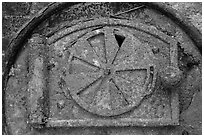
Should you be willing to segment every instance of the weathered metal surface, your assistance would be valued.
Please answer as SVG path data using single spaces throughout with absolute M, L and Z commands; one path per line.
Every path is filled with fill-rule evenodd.
M 47 89 L 46 80 L 47 75 L 46 62 L 46 41 L 45 37 L 41 36 L 38 34 L 34 34 L 28 43 L 29 45 L 29 54 L 28 59 L 29 65 L 28 70 L 29 68 L 28 75 L 28 86 L 27 90 L 28 94 L 28 113 L 30 121 L 33 125 L 38 124 L 44 124 L 46 115 L 45 101 Z
M 71 72 L 67 72 L 67 84 L 71 94 L 78 104 L 81 104 L 82 107 L 91 112 L 95 113 L 99 115 L 108 116 L 117 115 L 125 112 L 133 107 L 138 105 L 145 94 L 149 94 L 147 88 L 152 81 L 149 82 L 150 76 L 150 69 L 151 63 L 148 57 L 142 58 L 141 54 L 145 56 L 145 51 L 139 50 L 140 43 L 132 36 L 126 36 L 128 37 L 117 35 L 124 38 L 124 42 L 122 41 L 120 45 L 118 44 L 120 40 L 117 41 L 115 37 L 117 37 L 114 31 L 119 31 L 115 28 L 107 27 L 103 29 L 95 30 L 95 35 L 91 36 L 88 33 L 88 39 L 86 35 L 76 42 L 70 50 L 71 54 L 70 60 L 68 68 Z M 104 57 L 101 59 L 95 50 L 96 48 L 100 49 L 98 45 L 104 48 L 100 50 Z M 124 83 L 125 82 L 126 84 L 122 86 L 120 83 Z M 135 76 L 131 77 L 132 73 Z M 88 41 L 89 38 L 93 38 Z M 104 60 L 104 63 L 101 61 Z M 99 39 L 99 35 L 101 38 Z M 95 48 L 91 48 L 95 46 Z M 123 57 L 127 57 L 126 59 Z M 77 83 L 81 83 L 80 85 Z M 129 84 L 127 83 L 132 82 Z
M 199 64 L 201 55 L 193 46 L 194 46 L 190 39 L 174 24 L 171 21 L 147 8 L 146 10 L 136 11 L 136 9 L 116 14 L 109 16 L 108 12 L 103 16 L 92 17 L 93 12 L 88 13 L 88 18 L 84 19 L 83 14 L 79 14 L 81 18 L 74 16 L 70 21 L 72 11 L 66 10 L 61 13 L 52 16 L 46 20 L 33 31 L 34 35 L 28 38 L 25 49 L 28 49 L 25 60 L 17 64 L 24 64 L 26 69 L 21 69 L 20 73 L 13 75 L 11 70 L 10 73 L 14 77 L 9 79 L 8 85 L 6 89 L 7 104 L 11 103 L 12 98 L 15 98 L 16 92 L 10 97 L 10 90 L 15 89 L 15 83 L 12 79 L 19 81 L 20 75 L 25 74 L 26 79 L 19 85 L 25 89 L 21 94 L 25 94 L 25 105 L 18 104 L 27 111 L 14 110 L 16 115 L 17 111 L 25 114 L 22 124 L 22 128 L 11 128 L 12 133 L 21 134 L 23 129 L 36 133 L 36 129 L 75 127 L 102 127 L 113 126 L 117 127 L 132 126 L 151 127 L 160 126 L 179 125 L 179 112 L 183 110 L 187 105 L 189 100 L 181 100 L 181 96 L 191 97 L 189 93 L 200 84 L 191 85 L 191 73 L 200 74 L 196 71 Z M 12 121 L 16 116 L 8 116 L 9 127 L 12 125 Z M 10 114 L 13 110 L 7 109 L 6 113 Z M 89 9 L 90 4 L 83 5 Z M 139 6 L 137 9 L 145 8 L 145 6 Z M 147 19 L 142 15 L 149 15 Z M 73 11 L 78 8 L 73 6 Z M 9 108 L 16 108 L 13 105 Z M 55 7 L 59 8 L 60 4 Z M 98 10 L 96 5 L 95 10 Z M 70 14 L 70 17 L 65 16 Z M 27 124 L 24 123 L 27 119 Z M 101 4 L 105 7 L 108 6 Z M 59 17 L 59 20 L 55 20 Z
M 51 49 L 52 60 L 58 56 L 62 60 L 54 61 L 62 70 L 60 77 L 64 94 L 67 98 L 74 99 L 75 106 L 79 112 L 75 112 L 75 109 L 68 108 L 71 111 L 66 111 L 66 108 L 61 108 L 65 113 L 61 116 L 54 106 L 58 106 L 59 102 L 51 104 L 51 114 L 47 126 L 115 126 L 136 125 L 149 126 L 178 124 L 178 115 L 173 116 L 172 113 L 179 113 L 178 104 L 176 93 L 160 97 L 167 101 L 165 107 L 154 106 L 157 112 L 149 114 L 149 112 L 142 115 L 140 113 L 146 109 L 151 112 L 151 104 L 149 104 L 149 108 L 143 108 L 143 101 L 146 96 L 150 95 L 157 90 L 162 90 L 158 93 L 163 94 L 162 91 L 167 93 L 166 89 L 158 89 L 156 83 L 159 83 L 159 76 L 164 73 L 156 73 L 162 70 L 158 68 L 177 67 L 177 57 L 175 53 L 177 49 L 176 41 L 170 37 L 157 30 L 144 25 L 140 23 L 136 24 L 126 20 L 120 20 L 108 18 L 103 18 L 81 23 L 67 29 L 61 30 L 54 35 L 48 38 Z M 132 28 L 141 30 L 135 30 L 136 32 L 147 31 L 148 29 L 148 34 L 143 33 L 146 37 L 151 34 L 152 39 L 159 39 L 160 42 L 166 45 L 171 52 L 167 53 L 167 60 L 161 60 L 169 63 L 167 64 L 159 65 L 158 61 L 150 47 L 150 45 L 138 38 L 136 34 L 131 32 Z M 51 97 L 56 94 L 51 86 Z M 116 116 L 115 120 L 111 121 L 108 117 Z M 95 119 L 91 118 L 91 114 L 96 114 Z M 59 99 L 60 102 L 66 102 L 66 99 L 63 100 Z M 84 31 L 83 29 L 87 30 L 87 25 L 90 31 Z M 83 113 L 83 116 L 74 114 Z M 123 26 L 127 26 L 127 28 L 123 30 Z M 48 102 L 55 102 L 52 99 Z M 100 119 L 102 115 L 104 119 Z M 127 114 L 122 115 L 124 113 L 131 113 Z M 56 57 L 53 53 L 57 54 Z M 75 30 L 81 30 L 81 32 Z

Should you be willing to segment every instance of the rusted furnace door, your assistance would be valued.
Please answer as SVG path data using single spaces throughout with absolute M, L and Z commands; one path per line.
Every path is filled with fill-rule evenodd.
M 88 3 L 86 4 L 79 4 L 69 8 L 62 9 L 45 20 L 33 31 L 24 43 L 24 47 L 17 60 L 9 72 L 9 76 L 6 88 L 6 110 L 7 122 L 10 127 L 12 133 L 28 132 L 35 132 L 33 129 L 75 127 L 102 127 L 113 126 L 117 127 L 132 126 L 150 127 L 161 126 L 174 126 L 179 125 L 179 113 L 188 105 L 191 94 L 187 93 L 200 85 L 196 84 L 191 84 L 192 80 L 197 80 L 200 78 L 193 78 L 188 82 L 188 76 L 192 77 L 192 73 L 199 76 L 200 72 L 199 68 L 201 56 L 191 40 L 180 28 L 169 19 L 142 4 L 135 5 L 139 9 L 128 13 L 120 13 L 113 15 L 116 11 L 117 4 Z M 85 13 L 81 11 L 75 15 L 72 15 L 76 9 L 82 6 L 87 8 L 87 18 L 83 17 Z M 99 6 L 113 10 L 106 13 L 99 12 Z M 96 15 L 90 11 L 91 4 L 97 13 Z M 182 96 L 186 96 L 187 100 L 178 99 Z M 19 128 L 16 124 L 22 124 Z

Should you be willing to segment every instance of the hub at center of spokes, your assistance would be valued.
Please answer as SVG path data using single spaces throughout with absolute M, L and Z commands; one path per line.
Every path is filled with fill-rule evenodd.
M 106 68 L 104 71 L 104 75 L 107 76 L 111 75 L 112 73 L 111 69 L 110 68 Z

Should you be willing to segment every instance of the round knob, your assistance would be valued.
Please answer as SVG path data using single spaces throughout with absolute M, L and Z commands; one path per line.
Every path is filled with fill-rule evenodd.
M 168 67 L 162 71 L 161 78 L 161 82 L 164 87 L 168 88 L 172 88 L 178 85 L 181 80 L 183 76 L 183 72 L 178 68 L 170 66 Z

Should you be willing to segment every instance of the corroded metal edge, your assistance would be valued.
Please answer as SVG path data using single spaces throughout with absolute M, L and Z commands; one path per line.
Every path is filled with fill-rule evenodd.
M 171 104 L 171 117 L 169 118 L 157 118 L 151 119 L 133 118 L 129 118 L 111 119 L 97 119 L 99 120 L 93 119 L 88 119 L 64 120 L 60 120 L 49 118 L 46 124 L 46 127 L 77 127 L 82 126 L 89 127 L 93 126 L 97 127 L 104 126 L 119 126 L 117 127 L 126 126 L 146 126 L 150 127 L 159 126 L 165 126 L 169 125 L 174 126 L 179 125 L 179 110 L 178 112 L 179 106 L 178 97 L 178 93 L 174 92 L 171 92 L 170 100 Z
M 171 37 L 167 35 L 162 32 L 157 30 L 156 28 L 152 27 L 149 26 L 144 24 L 135 22 L 133 21 L 121 19 L 107 18 L 96 18 L 96 19 L 89 21 L 88 21 L 74 25 L 63 30 L 61 30 L 57 32 L 53 35 L 48 38 L 48 44 L 50 44 L 54 43 L 64 37 L 74 32 L 89 28 L 100 26 L 105 26 L 103 25 L 112 26 L 121 26 L 133 28 L 139 31 L 141 31 L 153 36 L 164 42 L 169 44 L 174 43 L 175 43 L 175 40 Z
M 104 126 L 136 126 L 140 126 L 147 127 L 145 126 L 151 127 L 162 126 L 175 125 L 179 125 L 179 124 L 171 119 L 150 119 L 146 120 L 142 119 L 121 119 L 120 121 L 116 120 L 52 120 L 48 121 L 47 126 L 48 127 L 78 127 L 95 126 L 99 127 Z

